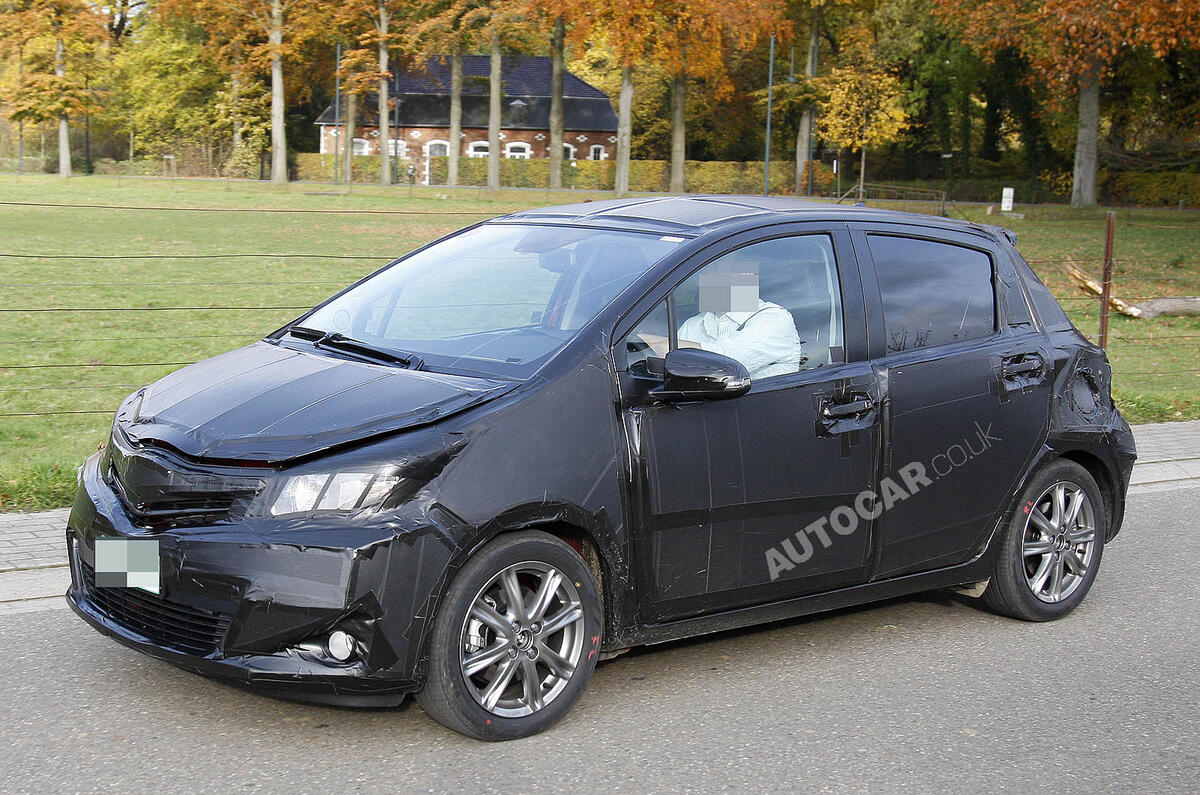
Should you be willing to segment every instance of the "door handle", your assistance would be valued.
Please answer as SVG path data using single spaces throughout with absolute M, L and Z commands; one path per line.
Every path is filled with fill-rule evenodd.
M 859 415 L 870 411 L 874 405 L 872 400 L 868 399 L 861 399 L 852 402 L 841 404 L 827 404 L 823 407 L 822 412 L 823 416 L 830 419 L 842 418 Z
M 1002 376 L 1008 378 L 1020 376 L 1028 374 L 1040 372 L 1043 367 L 1043 362 L 1040 356 L 1035 354 L 1027 358 L 1018 361 L 1014 358 L 1004 360 L 1002 367 Z

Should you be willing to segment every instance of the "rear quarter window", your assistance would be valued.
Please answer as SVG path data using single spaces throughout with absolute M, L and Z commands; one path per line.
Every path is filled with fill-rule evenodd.
M 1057 331 L 1072 329 L 1073 325 L 1058 302 L 1025 260 L 1018 255 L 1016 259 L 1018 272 L 1024 282 L 1036 311 L 1044 326 L 1048 329 Z
M 892 353 L 945 344 L 992 334 L 996 327 L 994 278 L 991 258 L 981 251 L 943 242 L 886 235 L 871 234 L 868 238 L 882 301 L 887 335 L 887 351 Z

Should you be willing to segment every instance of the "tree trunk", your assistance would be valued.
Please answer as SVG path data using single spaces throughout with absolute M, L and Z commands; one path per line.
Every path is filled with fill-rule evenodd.
M 683 193 L 685 189 L 686 125 L 686 101 L 687 79 L 685 68 L 673 77 L 671 93 L 671 143 L 669 192 L 674 193 Z
M 1071 202 L 1071 207 L 1094 207 L 1097 203 L 1096 193 L 1097 145 L 1100 113 L 1099 94 L 1099 68 L 1094 66 L 1079 80 L 1079 105 L 1077 139 L 1074 162 L 1073 183 Z
M 271 9 L 271 17 L 268 39 L 271 55 L 270 71 L 271 77 L 271 140 L 272 144 L 271 179 L 272 184 L 283 184 L 288 181 L 287 164 L 287 147 L 285 123 L 284 81 L 282 67 L 282 45 L 284 14 L 281 0 L 272 0 Z
M 488 153 L 487 184 L 488 190 L 495 191 L 500 188 L 500 143 L 502 84 L 502 61 L 499 37 L 493 33 L 490 48 L 490 76 L 488 134 Z
M 969 173 L 971 153 L 972 111 L 972 99 L 970 91 L 964 86 L 960 93 L 959 142 L 961 157 L 957 159 L 958 172 L 964 176 Z
M 389 57 L 387 37 L 389 22 L 386 4 L 381 1 L 378 5 L 377 31 L 380 36 L 378 47 L 378 55 L 380 74 L 378 98 L 380 162 L 380 183 L 385 186 L 392 183 L 391 167 L 391 137 L 389 99 Z
M 60 113 L 58 123 L 58 136 L 59 176 L 65 178 L 71 176 L 71 161 L 68 120 L 66 113 Z M 65 46 L 62 38 L 56 38 L 55 59 L 55 75 L 62 79 L 65 75 Z
M 1185 315 L 1200 315 L 1200 297 L 1172 297 L 1153 299 L 1136 305 L 1141 312 L 1141 317 L 1152 318 L 1162 315 L 1180 316 Z
M 450 105 L 447 182 L 447 186 L 456 186 L 458 182 L 459 161 L 462 150 L 462 134 L 461 129 L 462 103 L 463 66 L 460 43 L 455 42 L 451 56 Z
M 860 163 L 860 176 L 858 190 L 858 201 L 864 201 L 865 176 L 865 171 L 866 155 L 867 151 L 864 145 L 861 150 Z
M 561 188 L 564 148 L 564 128 L 563 85 L 565 25 L 561 16 L 556 19 L 551 44 L 551 100 L 549 121 L 549 188 Z
M 795 196 L 812 195 L 808 186 L 812 180 L 806 178 L 806 169 L 811 168 L 809 153 L 812 147 L 812 138 L 815 120 L 815 107 L 807 104 L 803 111 L 797 135 L 796 150 L 796 175 Z M 809 41 L 806 62 L 805 77 L 809 82 L 816 77 L 819 41 L 819 21 L 820 5 L 813 4 L 811 9 Z
M 622 70 L 622 79 L 618 105 L 617 159 L 614 186 L 615 193 L 620 197 L 628 192 L 631 152 L 632 105 L 634 89 L 632 78 L 632 67 L 626 65 Z
M 234 73 L 231 80 L 232 106 L 231 112 L 233 130 L 232 135 L 232 147 L 235 152 L 240 149 L 243 141 L 243 137 L 242 124 L 240 110 L 240 79 L 236 71 Z
M 343 129 L 344 134 L 342 144 L 342 161 L 343 179 L 349 185 L 352 181 L 353 173 L 352 169 L 356 120 L 358 112 L 358 95 L 350 92 L 347 96 L 345 123 Z
M 231 112 L 233 129 L 232 142 L 233 149 L 235 153 L 240 149 L 243 139 L 241 108 L 241 56 L 240 47 L 234 44 L 234 66 L 231 77 L 231 85 L 232 103 Z
M 805 171 L 807 163 L 807 154 L 810 140 L 808 118 L 810 111 L 806 108 L 803 112 L 797 131 L 795 150 L 795 179 L 794 194 L 799 197 L 807 194 L 807 183 Z
M 982 134 L 979 155 L 982 160 L 996 163 L 1000 158 L 999 144 L 1000 140 L 1000 128 L 1003 121 L 1004 90 L 999 72 L 992 72 L 983 82 L 983 90 L 985 103 Z M 1010 78 L 1007 74 L 1003 76 L 1005 83 Z

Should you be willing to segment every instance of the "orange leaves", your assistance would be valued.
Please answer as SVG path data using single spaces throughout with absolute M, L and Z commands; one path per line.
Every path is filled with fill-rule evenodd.
M 0 16 L 0 52 L 14 53 L 40 38 L 61 38 L 68 42 L 76 41 L 80 42 L 106 36 L 103 18 L 93 11 L 89 4 L 80 0 L 19 0 L 10 4 Z
M 993 52 L 1001 47 L 1014 46 L 1021 50 L 1036 71 L 1049 80 L 1065 80 L 1073 84 L 1076 78 L 1092 70 L 1106 69 L 1123 46 L 1145 46 L 1160 55 L 1180 46 L 1194 46 L 1200 35 L 1200 0 L 1141 0 L 1135 4 L 1111 0 L 935 0 L 935 9 L 945 23 L 957 29 L 968 43 L 985 52 Z
M 789 30 L 785 4 L 779 0 L 600 0 L 587 5 L 591 10 L 586 23 L 591 29 L 604 35 L 622 63 L 631 66 L 649 60 L 669 74 L 686 73 L 690 76 L 721 83 L 726 75 L 726 52 L 728 48 L 748 49 L 772 32 L 781 33 Z
M 88 58 L 88 54 L 108 41 L 103 19 L 88 3 L 78 0 L 16 0 L 0 16 L 0 52 L 13 55 L 20 53 L 25 71 L 19 78 L 7 74 L 2 98 L 9 118 L 33 121 L 45 121 L 68 115 L 98 110 L 93 93 L 87 89 L 75 66 Z

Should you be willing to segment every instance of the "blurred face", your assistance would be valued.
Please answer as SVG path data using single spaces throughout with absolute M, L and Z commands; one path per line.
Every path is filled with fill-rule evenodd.
M 699 278 L 699 311 L 720 314 L 730 312 L 753 312 L 758 310 L 759 301 L 758 278 L 757 273 L 700 273 Z

